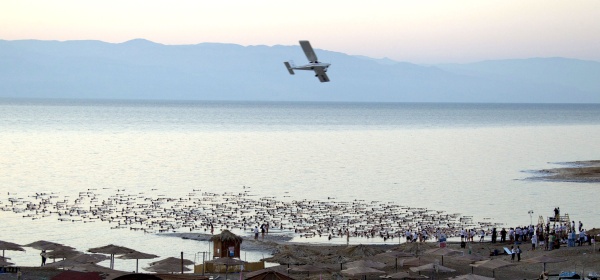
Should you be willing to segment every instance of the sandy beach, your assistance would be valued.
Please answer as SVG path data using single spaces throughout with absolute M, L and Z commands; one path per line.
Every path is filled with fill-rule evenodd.
M 266 259 L 271 269 L 290 275 L 293 279 L 337 279 L 340 275 L 340 267 L 346 269 L 351 261 L 366 260 L 384 263 L 384 267 L 379 269 L 389 275 L 399 271 L 410 271 L 408 266 L 402 266 L 403 260 L 417 258 L 422 264 L 431 263 L 442 264 L 442 256 L 428 253 L 430 249 L 439 248 L 439 242 L 423 242 L 405 243 L 393 245 L 341 245 L 298 243 L 290 242 L 290 235 L 270 234 L 256 240 L 249 236 L 244 237 L 241 251 L 248 250 L 262 251 L 274 256 Z M 545 264 L 550 276 L 556 275 L 563 271 L 573 271 L 585 276 L 591 271 L 600 272 L 600 251 L 593 245 L 585 244 L 581 246 L 570 247 L 562 246 L 558 249 L 548 251 L 542 249 L 531 250 L 531 243 L 526 241 L 519 245 L 508 243 L 490 243 L 489 239 L 485 242 L 470 242 L 462 249 L 459 242 L 447 242 L 447 248 L 455 250 L 454 254 L 443 257 L 443 266 L 456 270 L 455 272 L 441 273 L 435 275 L 429 272 L 420 273 L 436 279 L 443 279 L 473 272 L 476 274 L 488 277 L 495 275 L 495 279 L 537 279 L 542 271 L 543 263 L 530 263 L 526 260 L 544 255 L 550 257 L 564 259 L 563 262 Z M 521 261 L 511 261 L 511 256 L 506 254 L 490 257 L 508 262 L 511 266 L 499 268 L 494 270 L 470 266 L 471 261 L 467 260 L 465 256 L 478 256 L 488 259 L 493 251 L 504 252 L 504 247 L 510 248 L 511 244 L 522 248 Z M 21 267 L 23 279 L 49 279 L 63 271 L 58 269 L 34 267 Z M 310 264 L 325 267 L 329 270 L 320 274 L 314 273 L 309 276 L 305 273 L 288 271 L 288 267 L 293 268 L 301 264 Z M 205 242 L 210 235 L 186 233 L 176 233 L 175 236 Z M 295 259 L 287 266 L 285 261 L 279 261 L 280 265 L 274 262 L 282 255 L 286 255 L 288 259 Z M 17 275 L 13 273 L 0 274 L 0 279 L 17 279 Z M 408 256 L 397 258 L 389 255 L 389 252 L 401 252 Z M 239 279 L 239 273 L 234 273 L 229 279 Z M 108 280 L 122 274 L 117 273 L 109 275 Z M 368 279 L 381 279 L 377 276 L 369 276 Z M 415 272 L 410 272 L 416 278 L 419 274 Z M 600 230 L 594 229 L 590 232 L 596 232 Z

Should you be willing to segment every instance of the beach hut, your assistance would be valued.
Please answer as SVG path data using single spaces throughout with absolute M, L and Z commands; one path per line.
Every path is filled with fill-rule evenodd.
M 234 234 L 228 230 L 224 230 L 219 234 L 212 236 L 210 240 L 213 242 L 213 257 L 223 257 L 240 258 L 240 250 L 241 244 L 243 240 L 241 237 Z

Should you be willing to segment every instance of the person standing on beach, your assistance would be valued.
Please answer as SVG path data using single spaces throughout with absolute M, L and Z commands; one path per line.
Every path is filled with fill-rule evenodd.
M 46 250 L 42 250 L 41 254 L 40 252 L 41 260 L 41 266 L 45 266 L 47 258 L 47 255 Z
M 534 251 L 536 247 L 538 239 L 537 241 L 537 235 L 535 234 L 531 237 L 532 247 L 532 251 Z
M 259 233 L 258 226 L 255 226 L 254 231 L 254 239 L 257 240 L 258 238 Z
M 521 252 L 522 252 L 519 246 L 518 245 L 515 251 L 517 256 L 517 261 L 520 262 L 521 256 Z
M 511 254 L 511 261 L 514 261 L 515 257 L 516 251 L 514 248 L 514 246 L 511 246 L 511 250 L 510 248 Z
M 506 242 L 506 236 L 507 232 L 506 232 L 505 228 L 503 228 L 500 233 L 501 237 L 500 243 L 501 242 L 503 243 Z

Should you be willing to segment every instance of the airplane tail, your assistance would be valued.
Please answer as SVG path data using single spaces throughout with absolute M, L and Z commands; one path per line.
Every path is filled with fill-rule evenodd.
M 288 61 L 284 62 L 285 65 L 288 71 L 291 75 L 294 75 L 295 74 L 292 67 L 293 63 L 292 61 L 286 62 Z

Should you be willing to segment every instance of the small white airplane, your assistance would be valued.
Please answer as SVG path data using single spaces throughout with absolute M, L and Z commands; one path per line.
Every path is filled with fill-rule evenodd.
M 330 81 L 326 73 L 327 70 L 331 63 L 325 63 L 319 62 L 315 53 L 309 42 L 309 41 L 303 40 L 299 41 L 299 42 L 305 54 L 309 61 L 309 64 L 304 65 L 300 66 L 295 66 L 292 61 L 283 62 L 291 75 L 295 75 L 294 70 L 313 70 L 320 81 L 321 82 L 328 82 Z

